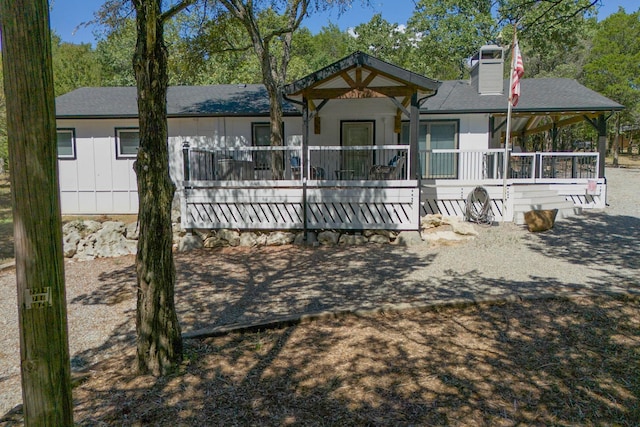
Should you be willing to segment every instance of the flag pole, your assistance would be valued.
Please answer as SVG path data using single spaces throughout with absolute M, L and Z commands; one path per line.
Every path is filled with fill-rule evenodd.
M 515 55 L 516 53 L 515 48 L 517 41 L 516 35 L 517 23 L 514 26 L 514 32 L 512 46 L 512 55 L 510 71 L 509 75 L 510 75 L 508 90 L 509 90 L 508 97 L 508 107 L 506 123 L 506 132 L 504 148 L 503 163 L 503 193 L 502 197 L 503 201 L 502 212 L 502 222 L 505 222 L 505 219 L 507 207 L 507 180 L 509 160 L 509 149 L 511 130 L 511 124 L 512 102 L 513 90 L 512 90 L 515 65 L 516 60 Z

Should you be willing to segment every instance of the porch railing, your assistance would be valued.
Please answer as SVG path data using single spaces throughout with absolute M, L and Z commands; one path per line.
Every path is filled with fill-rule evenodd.
M 184 181 L 241 181 L 264 180 L 302 180 L 302 171 L 306 169 L 308 179 L 312 181 L 363 181 L 380 180 L 391 181 L 408 179 L 409 157 L 409 145 L 357 146 L 346 147 L 338 146 L 308 146 L 307 164 L 303 164 L 302 148 L 283 146 L 278 147 L 264 146 L 254 146 L 206 149 L 192 147 L 186 142 L 183 146 L 183 169 Z
M 206 149 L 191 147 L 186 142 L 183 146 L 183 165 L 184 181 L 269 181 L 300 180 L 305 169 L 308 179 L 321 185 L 324 180 L 334 186 L 336 181 L 359 181 L 366 185 L 365 181 L 397 181 L 409 179 L 410 150 L 408 145 L 360 146 L 308 146 L 307 164 L 303 164 L 302 147 L 245 146 L 226 148 Z M 489 183 L 503 179 L 505 153 L 503 149 L 468 150 L 454 149 L 421 150 L 418 154 L 420 169 L 423 179 Z M 518 183 L 575 181 L 598 178 L 599 153 L 569 152 L 550 152 L 520 153 L 510 152 L 508 156 L 508 180 Z
M 583 179 L 594 179 L 598 177 L 599 153 L 553 152 L 517 153 L 509 151 L 507 178 L 513 182 L 550 182 L 571 181 Z M 502 180 L 504 172 L 504 159 L 505 155 L 503 149 L 470 150 L 450 149 L 420 150 L 420 166 L 423 179 L 445 179 L 480 182 L 485 181 Z
M 384 145 L 380 146 L 308 146 L 308 153 L 307 176 L 312 180 L 348 181 L 383 180 L 407 180 L 410 154 L 409 145 Z
M 268 180 L 296 180 L 300 178 L 302 152 L 300 147 L 282 146 L 275 147 L 269 146 L 248 146 L 224 148 L 207 149 L 191 147 L 187 142 L 183 146 L 183 169 L 184 181 L 235 181 Z M 274 169 L 280 173 L 273 173 Z M 276 168 L 271 167 L 276 164 Z

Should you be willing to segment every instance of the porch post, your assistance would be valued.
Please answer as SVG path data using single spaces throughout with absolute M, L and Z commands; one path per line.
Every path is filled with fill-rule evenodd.
M 302 103 L 302 110 L 303 126 L 302 130 L 301 159 L 301 176 L 304 183 L 308 177 L 308 172 L 307 174 L 309 160 L 307 146 L 308 148 L 309 130 L 309 116 L 308 99 L 303 94 Z
M 411 157 L 409 160 L 410 168 L 409 166 L 410 178 L 420 180 L 421 176 L 419 165 L 418 137 L 419 127 L 419 109 L 417 92 L 413 92 L 411 99 L 410 120 L 410 136 L 409 140 Z
M 409 177 L 417 180 L 417 200 L 418 206 L 416 210 L 418 215 L 416 222 L 418 225 L 418 231 L 420 231 L 420 222 L 421 186 L 421 179 L 420 156 L 418 143 L 419 125 L 419 105 L 417 92 L 413 92 L 411 99 L 410 122 L 410 170 L 409 168 L 410 173 Z
M 182 145 L 183 161 L 183 180 L 185 183 L 189 181 L 190 181 L 190 158 L 189 153 L 190 145 L 188 141 L 184 141 Z
M 598 178 L 604 178 L 605 174 L 605 160 L 607 149 L 607 126 L 606 119 L 604 114 L 600 114 L 597 119 L 598 141 L 599 163 Z
M 301 151 L 301 162 L 300 166 L 301 168 L 302 190 L 302 204 L 303 232 L 305 244 L 309 242 L 307 224 L 307 191 L 308 167 L 309 161 L 308 154 L 309 124 L 309 116 L 308 99 L 303 94 L 302 101 L 302 113 L 303 121 Z

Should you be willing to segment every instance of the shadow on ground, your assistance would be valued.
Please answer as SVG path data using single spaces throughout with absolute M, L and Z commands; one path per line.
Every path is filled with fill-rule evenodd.
M 608 215 L 604 213 L 589 212 L 557 223 L 553 229 L 547 232 L 538 234 L 536 240 L 530 240 L 529 245 L 531 249 L 548 257 L 564 259 L 570 263 L 596 269 L 608 275 L 612 283 L 632 283 L 637 286 L 640 269 L 640 217 Z
M 206 425 L 213 420 L 220 425 L 417 425 L 609 424 L 632 425 L 640 416 L 640 350 L 639 305 L 637 299 L 595 298 L 555 299 L 543 289 L 565 289 L 580 293 L 583 283 L 539 283 L 538 278 L 517 282 L 489 278 L 476 271 L 460 273 L 450 269 L 444 278 L 416 281 L 411 274 L 415 266 L 437 262 L 437 253 L 419 255 L 405 248 L 368 246 L 364 248 L 300 248 L 206 251 L 177 256 L 178 274 L 176 301 L 183 330 L 237 323 L 256 322 L 284 315 L 323 311 L 354 311 L 406 303 L 424 307 L 426 302 L 439 300 L 472 302 L 485 293 L 498 299 L 518 289 L 518 295 L 535 296 L 537 300 L 389 312 L 375 315 L 352 315 L 261 332 L 185 341 L 185 363 L 177 375 L 163 380 L 132 375 L 134 356 L 134 313 L 115 330 L 110 340 L 77 356 L 80 361 L 102 359 L 105 351 L 118 356 L 91 367 L 93 377 L 77 389 L 76 420 L 79 424 Z M 552 232 L 527 240 L 534 250 L 586 265 L 589 245 L 599 241 L 598 249 L 614 266 L 612 271 L 601 264 L 612 280 L 616 278 L 615 266 L 623 264 L 637 270 L 638 263 L 632 260 L 637 229 L 617 237 L 611 229 L 596 216 L 561 224 Z M 114 304 L 135 288 L 135 268 L 129 266 L 99 278 L 105 283 L 97 293 L 75 298 L 74 304 Z M 596 224 L 600 229 L 581 240 L 572 233 L 588 232 Z
M 81 425 L 114 424 L 172 425 L 354 425 L 561 425 L 594 424 L 631 425 L 640 418 L 640 373 L 637 363 L 640 346 L 637 302 L 601 298 L 597 300 L 548 300 L 542 303 L 507 304 L 372 316 L 348 317 L 288 327 L 268 332 L 186 341 L 186 361 L 179 373 L 165 380 L 134 376 L 123 367 L 133 362 L 132 351 L 105 366 L 76 391 L 76 422 Z

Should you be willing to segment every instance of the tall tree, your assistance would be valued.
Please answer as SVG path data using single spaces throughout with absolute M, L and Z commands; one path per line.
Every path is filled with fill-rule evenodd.
M 4 82 L 7 99 L 7 126 L 9 142 L 14 229 L 23 399 L 26 426 L 73 426 L 65 291 L 60 208 L 58 188 L 55 104 L 48 8 L 47 0 L 0 0 L 0 20 L 4 69 Z
M 416 5 L 416 9 L 409 22 L 409 31 L 421 35 L 418 44 L 418 56 L 424 63 L 419 65 L 431 76 L 442 79 L 462 78 L 468 74 L 467 59 L 486 43 L 510 44 L 513 25 L 518 24 L 521 44 L 537 51 L 543 51 L 554 45 L 565 45 L 568 49 L 577 42 L 577 29 L 583 25 L 585 19 L 593 15 L 598 0 L 574 0 L 570 1 L 548 0 L 419 0 Z
M 132 0 L 136 15 L 137 42 L 133 58 L 134 70 L 137 86 L 140 145 L 134 168 L 137 176 L 139 203 L 138 215 L 140 230 L 136 260 L 137 281 L 138 287 L 136 324 L 137 332 L 137 356 L 139 372 L 157 375 L 164 375 L 175 369 L 182 359 L 182 339 L 174 303 L 175 271 L 172 248 L 171 207 L 176 187 L 169 177 L 166 102 L 168 80 L 167 69 L 167 52 L 164 40 L 164 23 L 191 2 L 185 0 L 162 13 L 162 0 Z
M 412 53 L 414 49 L 416 40 L 414 35 L 407 32 L 404 27 L 400 27 L 397 23 L 391 23 L 385 20 L 380 14 L 375 14 L 368 23 L 364 23 L 357 26 L 353 29 L 354 37 L 351 38 L 351 45 L 356 49 L 370 54 L 378 58 L 408 69 L 414 69 L 415 63 Z
M 285 0 L 279 1 L 227 0 L 219 0 L 226 10 L 244 26 L 251 40 L 252 47 L 259 61 L 262 74 L 262 81 L 266 88 L 270 102 L 271 146 L 283 146 L 282 124 L 283 120 L 283 102 L 284 98 L 283 89 L 288 77 L 287 72 L 291 56 L 293 33 L 300 28 L 302 21 L 311 8 L 316 9 L 328 7 L 328 5 L 337 4 L 342 8 L 352 0 Z M 271 169 L 275 179 L 283 175 L 283 164 L 282 153 L 274 152 L 271 158 Z
M 101 68 L 101 72 L 103 84 L 107 86 L 134 86 L 136 81 L 131 64 L 131 52 L 135 51 L 136 35 L 136 31 L 135 20 L 124 18 L 117 25 L 108 28 L 108 33 L 102 37 L 97 43 L 96 48 L 96 55 Z M 120 2 L 117 6 L 124 9 L 128 6 Z
M 283 120 L 283 103 L 284 97 L 283 90 L 287 77 L 287 69 L 289 64 L 291 51 L 291 43 L 293 32 L 299 28 L 303 18 L 306 14 L 311 0 L 286 0 L 280 15 L 270 4 L 267 9 L 262 9 L 251 0 L 219 0 L 229 13 L 243 25 L 251 40 L 252 47 L 261 65 L 262 79 L 268 94 L 270 102 L 271 146 L 283 146 L 282 124 Z M 283 175 L 283 166 L 282 153 L 274 152 L 271 158 L 271 170 L 276 180 Z M 259 23 L 260 13 L 262 17 Z
M 625 124 L 637 124 L 640 120 L 640 11 L 628 15 L 622 8 L 598 24 L 598 28 L 587 63 L 584 68 L 583 82 L 589 87 L 620 103 L 625 106 L 625 110 L 614 115 L 614 129 L 615 133 L 611 150 L 614 157 L 614 166 L 618 166 L 618 152 L 620 127 Z
M 59 36 L 53 34 L 52 39 L 52 49 L 54 80 L 55 95 L 58 96 L 80 87 L 95 86 L 101 86 L 101 79 L 100 64 L 98 63 L 96 55 L 90 44 L 75 44 L 62 42 Z

